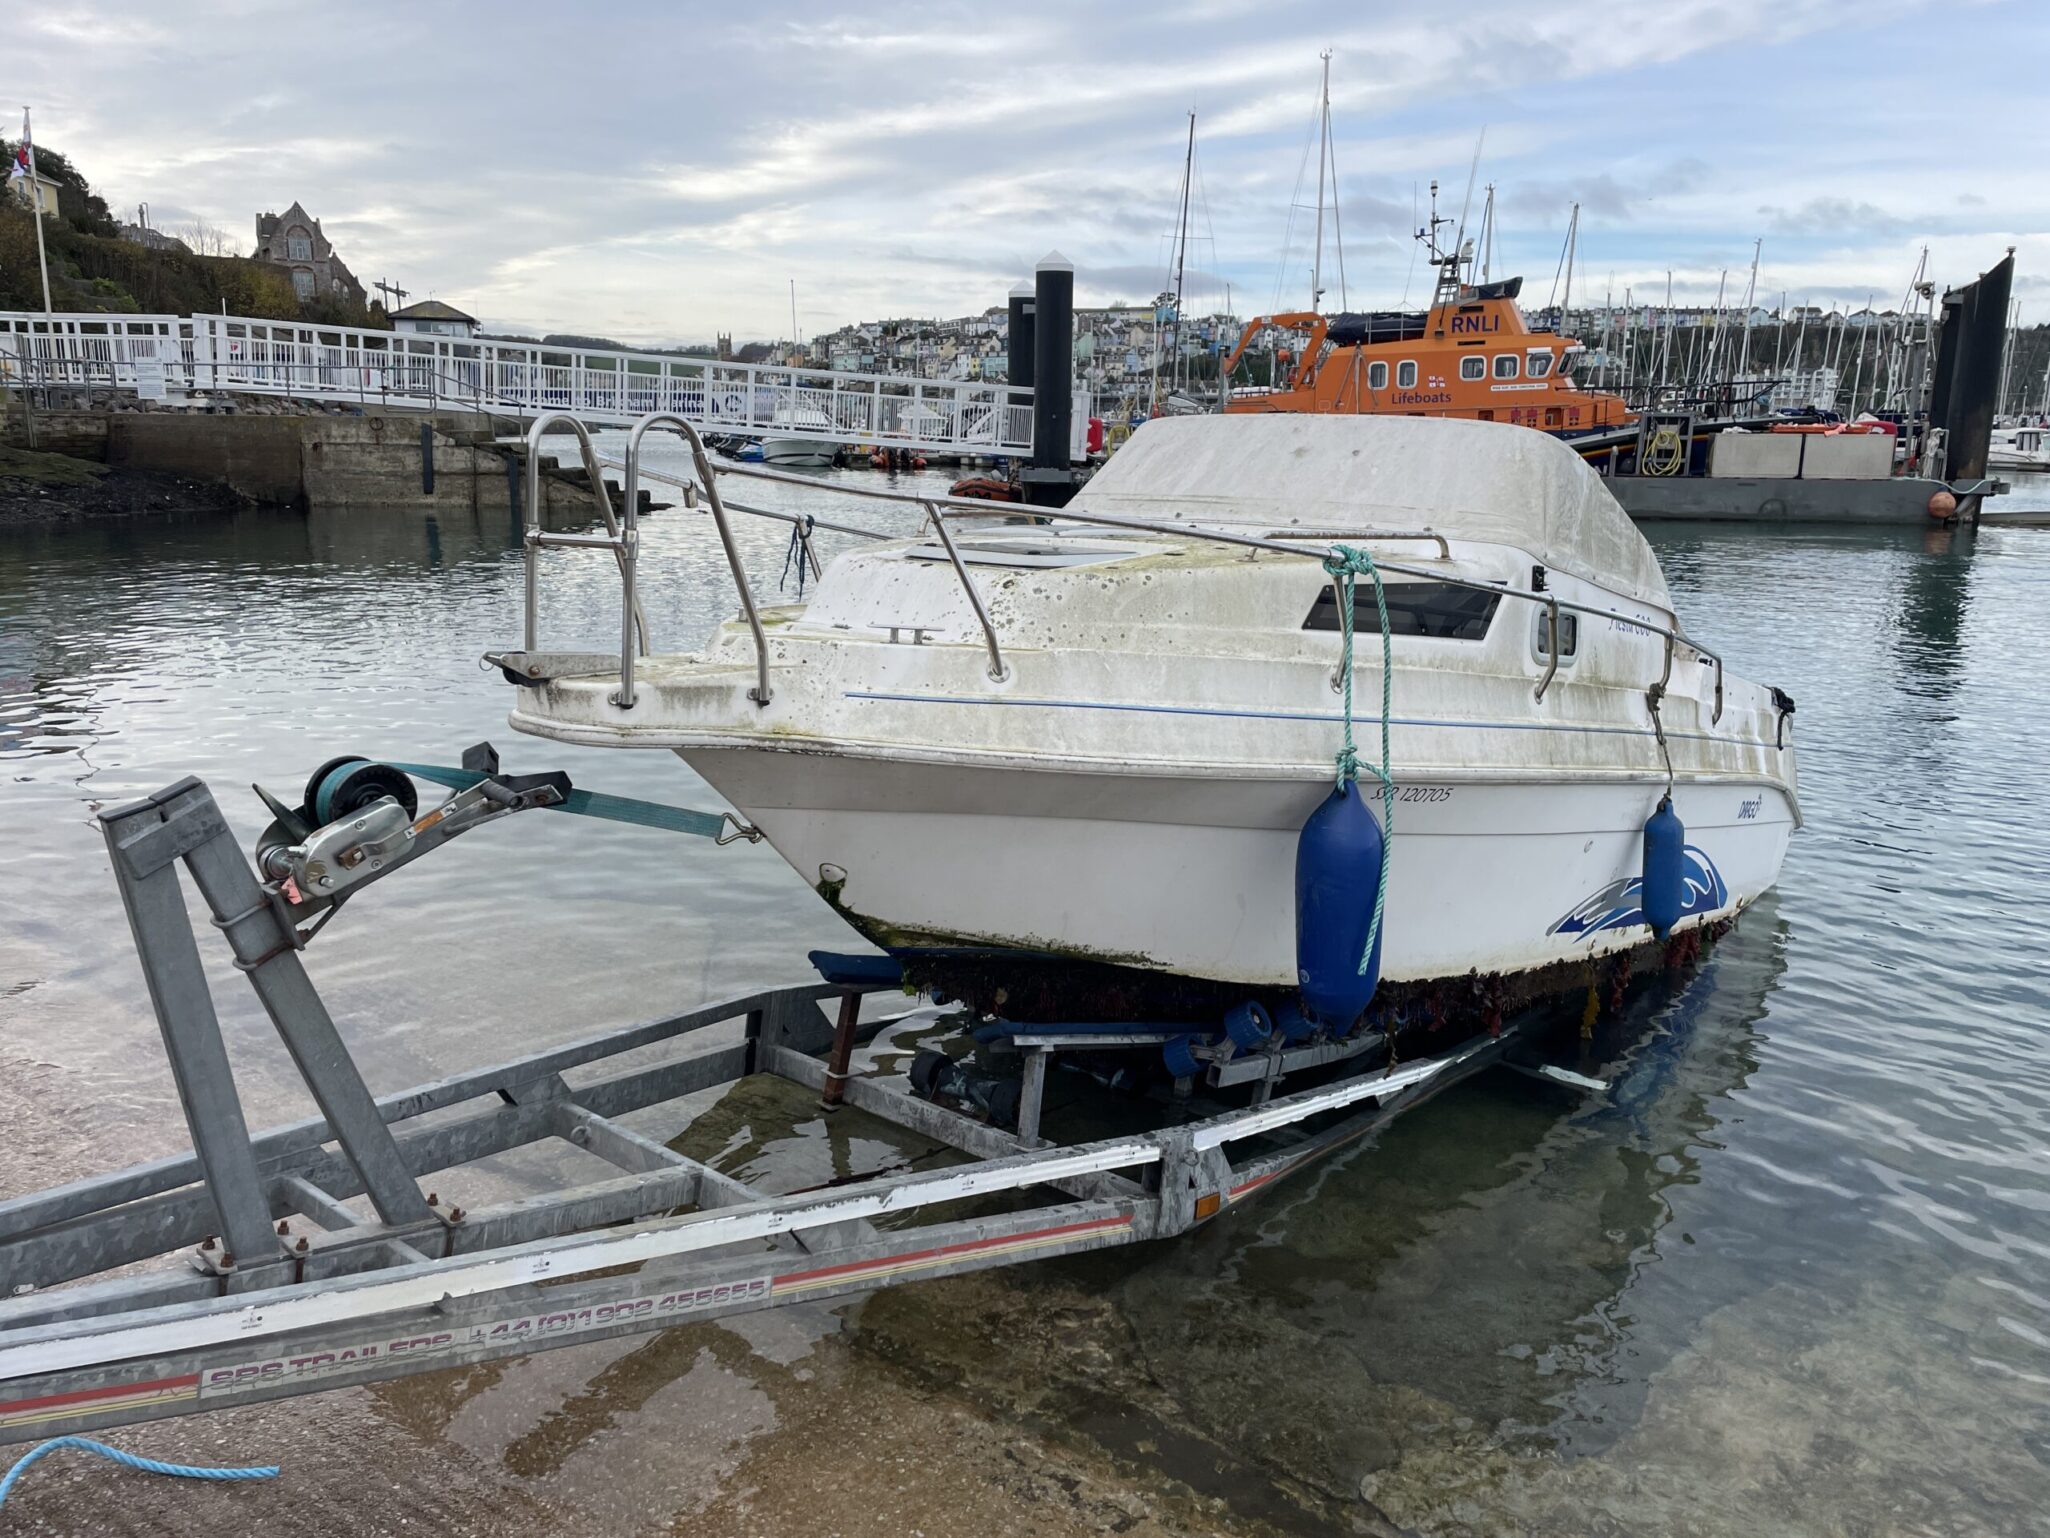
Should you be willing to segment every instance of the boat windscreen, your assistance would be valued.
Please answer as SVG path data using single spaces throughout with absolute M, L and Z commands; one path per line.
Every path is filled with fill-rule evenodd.
M 1499 594 L 1446 583 L 1422 582 L 1391 582 L 1384 585 L 1390 634 L 1476 641 L 1484 639 L 1501 598 Z M 1308 630 L 1339 631 L 1339 608 L 1332 588 L 1322 588 L 1302 627 Z M 1378 636 L 1380 620 L 1371 584 L 1357 584 L 1354 599 L 1355 632 Z

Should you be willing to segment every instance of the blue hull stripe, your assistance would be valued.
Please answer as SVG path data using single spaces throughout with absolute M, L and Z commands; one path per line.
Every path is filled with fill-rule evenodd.
M 1103 711 L 1182 716 L 1291 721 L 1339 724 L 1343 715 L 1308 712 L 1165 706 L 1128 703 L 989 697 L 972 697 L 848 690 L 842 697 L 853 700 Z M 1532 722 L 1461 721 L 1392 717 L 1391 725 L 1433 728 L 1545 732 L 1598 735 L 1622 735 L 1656 740 L 1651 729 Z M 1761 747 L 1762 741 L 1669 731 L 1668 739 L 1727 743 L 1734 746 Z M 1372 724 L 1370 715 L 1358 715 L 1355 720 Z

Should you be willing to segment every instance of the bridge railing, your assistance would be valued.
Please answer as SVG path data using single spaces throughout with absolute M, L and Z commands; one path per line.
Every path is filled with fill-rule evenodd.
M 593 421 L 629 424 L 657 410 L 682 415 L 706 431 L 1015 455 L 1032 450 L 1032 390 L 999 383 L 933 380 L 477 338 L 460 338 L 223 315 L 55 315 L 0 312 L 0 380 L 135 390 L 161 382 L 171 395 L 225 391 L 376 402 L 399 407 L 474 409 L 528 417 L 563 409 Z

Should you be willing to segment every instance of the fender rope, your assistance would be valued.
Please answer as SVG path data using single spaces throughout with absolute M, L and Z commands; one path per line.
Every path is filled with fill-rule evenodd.
M 257 1466 L 237 1468 L 217 1468 L 169 1463 L 129 1453 L 86 1437 L 66 1435 L 43 1442 L 19 1459 L 0 1481 L 0 1507 L 4 1504 L 23 1474 L 37 1461 L 59 1450 L 74 1449 L 93 1453 L 128 1468 L 147 1473 L 214 1482 L 242 1482 L 276 1478 L 281 1472 L 278 1466 Z
M 1380 780 L 1382 789 L 1384 846 L 1373 914 L 1358 971 L 1366 972 L 1379 936 L 1384 913 L 1392 855 L 1395 791 L 1390 768 L 1390 736 L 1392 705 L 1392 678 L 1391 633 L 1382 578 L 1370 552 L 1337 544 L 1323 562 L 1326 572 L 1343 583 L 1338 607 L 1342 637 L 1341 671 L 1344 715 L 1343 743 L 1336 757 L 1336 780 L 1340 787 L 1357 781 L 1361 767 L 1354 741 L 1353 708 L 1354 601 L 1357 576 L 1363 572 L 1373 581 L 1382 645 L 1381 760 L 1379 767 L 1364 766 Z

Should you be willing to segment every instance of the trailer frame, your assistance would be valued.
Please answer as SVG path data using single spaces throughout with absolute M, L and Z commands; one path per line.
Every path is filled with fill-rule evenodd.
M 1063 1145 L 1045 1139 L 1040 1114 L 1048 1067 L 1069 1050 L 1104 1050 L 1103 1036 L 1019 1038 L 1026 1098 L 1014 1133 L 851 1068 L 853 1050 L 906 1017 L 868 1009 L 891 985 L 857 978 L 768 989 L 557 1045 L 381 1098 L 372 1095 L 301 961 L 311 903 L 250 865 L 205 784 L 192 778 L 99 816 L 192 1143 L 191 1152 L 0 1202 L 0 1445 L 326 1390 L 805 1301 L 842 1299 L 896 1281 L 943 1276 L 1181 1234 L 1504 1056 L 1536 1025 L 1535 1010 L 1438 1054 L 1398 1064 L 1384 1042 L 1273 1043 L 1252 1058 L 1219 1056 L 1168 1127 Z M 797 1194 L 767 1195 L 619 1119 L 765 1073 L 893 1124 L 966 1158 L 949 1168 L 897 1171 Z M 250 1135 L 184 899 L 180 868 L 196 888 L 316 1099 L 320 1116 Z M 431 1178 L 497 1154 L 556 1141 L 601 1157 L 619 1173 L 468 1210 L 440 1198 Z M 1339 1073 L 1365 1057 L 1371 1067 L 1280 1094 L 1288 1072 Z M 1123 1046 L 1159 1039 L 1142 1024 Z

